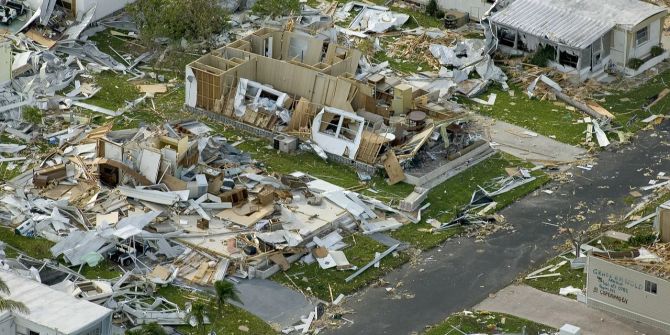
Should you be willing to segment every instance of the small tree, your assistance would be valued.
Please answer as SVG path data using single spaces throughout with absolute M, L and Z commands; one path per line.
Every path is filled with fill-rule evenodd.
M 29 309 L 23 303 L 4 298 L 0 294 L 0 312 L 4 311 L 17 312 L 25 314 L 29 313 Z M 0 278 L 0 293 L 6 294 L 10 294 L 9 288 L 4 281 Z
M 259 0 L 252 6 L 252 11 L 256 14 L 264 16 L 269 16 L 273 18 L 281 16 L 298 15 L 300 14 L 300 4 L 299 0 Z
M 165 37 L 175 40 L 183 38 L 192 39 L 206 39 L 228 27 L 228 12 L 221 7 L 218 0 L 138 0 L 125 8 L 133 18 L 141 32 L 141 37 L 146 41 L 151 41 L 158 37 Z
M 223 312 L 223 308 L 226 303 L 231 300 L 242 303 L 239 297 L 239 292 L 235 286 L 231 283 L 227 281 L 219 280 L 214 283 L 215 297 L 214 297 L 217 307 L 219 315 L 221 316 Z
M 191 306 L 191 310 L 186 317 L 187 321 L 194 319 L 196 323 L 196 327 L 202 335 L 207 335 L 206 326 L 205 321 L 212 316 L 205 304 L 201 302 L 196 302 Z
M 438 5 L 436 0 L 430 0 L 427 5 L 426 8 L 426 14 L 430 15 L 431 16 L 436 16 L 439 10 Z
M 578 230 L 573 228 L 559 227 L 559 233 L 567 235 L 573 247 L 575 248 L 576 258 L 579 258 L 581 255 L 581 245 L 584 243 L 588 236 L 588 232 L 585 230 Z

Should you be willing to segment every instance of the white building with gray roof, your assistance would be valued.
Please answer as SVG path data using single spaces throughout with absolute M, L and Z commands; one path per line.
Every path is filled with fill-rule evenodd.
M 531 53 L 542 49 L 550 55 L 550 64 L 561 70 L 578 75 L 582 79 L 599 76 L 607 67 L 615 68 L 628 75 L 635 75 L 654 66 L 666 58 L 668 53 L 660 48 L 663 25 L 668 12 L 666 8 L 635 0 L 565 0 L 557 1 L 535 0 L 517 0 L 491 16 L 490 21 L 498 40 L 500 50 L 511 54 Z
M 11 294 L 5 298 L 23 303 L 30 311 L 26 314 L 8 311 L 0 312 L 0 334 L 17 335 L 105 335 L 111 334 L 112 310 L 84 300 L 77 299 L 72 296 L 30 279 L 22 277 L 14 273 L 0 269 L 0 277 L 7 285 Z

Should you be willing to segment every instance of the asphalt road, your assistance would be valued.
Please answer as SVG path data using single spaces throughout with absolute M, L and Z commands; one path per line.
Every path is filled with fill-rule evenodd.
M 574 224 L 585 226 L 589 223 L 602 222 L 611 214 L 620 215 L 627 212 L 630 207 L 623 201 L 632 188 L 646 185 L 659 172 L 670 173 L 668 134 L 670 127 L 667 122 L 653 132 L 642 132 L 631 144 L 615 152 L 603 152 L 599 154 L 597 163 L 590 172 L 575 168 L 569 171 L 574 174 L 572 182 L 562 184 L 555 182 L 545 187 L 555 191 L 550 195 L 537 191 L 500 212 L 515 227 L 515 231 L 504 232 L 488 238 L 484 243 L 475 243 L 472 239 L 458 238 L 445 242 L 442 246 L 422 254 L 418 265 L 407 264 L 387 275 L 384 279 L 394 285 L 402 281 L 401 289 L 407 298 L 394 299 L 382 288 L 370 288 L 346 302 L 345 306 L 353 312 L 346 317 L 355 323 L 327 332 L 331 334 L 409 334 L 423 330 L 425 326 L 438 323 L 452 313 L 470 308 L 511 283 L 519 274 L 557 254 L 552 247 L 562 242 L 561 238 L 555 238 L 557 227 L 545 223 L 570 221 Z M 580 215 L 584 217 L 581 221 L 574 219 Z

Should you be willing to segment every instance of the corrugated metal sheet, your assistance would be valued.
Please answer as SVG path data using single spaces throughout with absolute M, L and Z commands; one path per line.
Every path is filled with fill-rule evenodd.
M 496 14 L 491 18 L 491 22 L 517 29 L 521 32 L 540 37 L 574 48 L 583 49 L 587 47 L 614 27 L 614 23 L 607 23 L 584 16 L 571 11 L 548 2 L 539 0 L 517 0 L 506 8 Z M 570 0 L 561 0 L 560 3 Z

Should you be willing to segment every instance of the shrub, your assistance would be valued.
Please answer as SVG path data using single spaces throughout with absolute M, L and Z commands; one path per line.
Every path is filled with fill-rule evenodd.
M 555 61 L 556 57 L 556 50 L 553 46 L 549 45 L 541 45 L 539 49 L 532 55 L 529 61 L 531 64 L 542 67 L 546 67 L 550 61 Z
M 652 57 L 656 57 L 660 55 L 664 52 L 664 49 L 659 45 L 657 45 L 652 47 L 650 52 Z
M 644 63 L 644 61 L 638 58 L 630 58 L 627 64 L 628 69 L 629 68 L 635 70 L 639 69 Z
M 436 0 L 430 0 L 427 5 L 426 8 L 426 14 L 430 15 L 431 16 L 435 16 L 439 10 L 438 7 L 438 5 Z
M 259 0 L 252 6 L 252 12 L 259 15 L 275 17 L 282 16 L 290 15 L 292 13 L 296 15 L 300 14 L 300 4 L 299 0 Z
M 220 6 L 218 0 L 138 0 L 126 7 L 127 11 L 132 17 L 140 30 L 143 39 L 150 41 L 158 37 L 165 37 L 175 40 L 183 38 L 190 39 L 209 39 L 213 34 L 221 32 L 228 27 L 228 12 Z
M 652 233 L 653 234 L 637 235 L 636 235 L 630 238 L 629 243 L 630 245 L 634 247 L 638 247 L 651 244 L 655 241 L 657 237 L 656 235 Z

